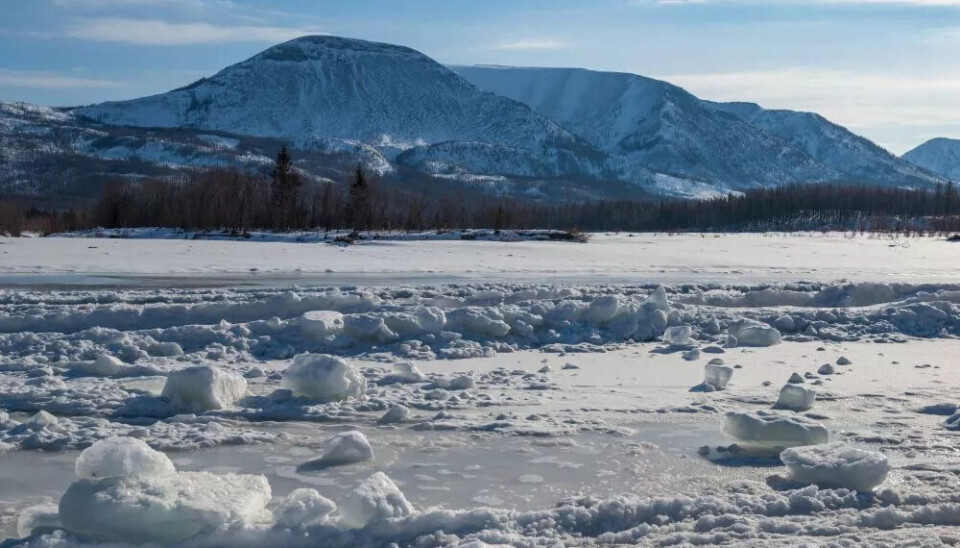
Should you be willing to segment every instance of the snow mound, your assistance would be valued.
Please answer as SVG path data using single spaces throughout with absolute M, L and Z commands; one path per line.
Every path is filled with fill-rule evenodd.
M 377 472 L 366 480 L 351 493 L 341 508 L 341 523 L 347 527 L 354 528 L 360 528 L 371 522 L 392 518 L 399 518 L 408 516 L 414 513 L 414 509 L 391 479 L 385 473 Z
M 375 459 L 372 447 L 364 434 L 358 431 L 351 431 L 337 435 L 325 442 L 321 456 L 302 465 L 301 469 L 321 469 L 367 461 Z
M 781 389 L 775 408 L 797 411 L 806 411 L 813 407 L 817 394 L 815 390 L 798 384 L 787 383 Z
M 843 487 L 862 492 L 870 492 L 884 482 L 890 469 L 887 457 L 878 452 L 856 448 L 840 443 L 786 449 L 779 457 L 788 467 L 794 480 L 798 482 L 837 487 Z
M 151 448 L 141 439 L 116 437 L 98 441 L 83 451 L 78 458 L 75 465 L 76 476 L 81 479 L 94 479 L 136 477 L 160 477 L 175 474 L 175 468 L 171 460 L 164 454 Z
M 724 431 L 729 435 L 743 442 L 751 444 L 788 447 L 823 444 L 828 442 L 829 434 L 826 428 L 814 421 L 801 416 L 771 411 L 759 411 L 757 412 L 729 412 L 726 416 Z
M 61 499 L 59 505 L 60 520 L 64 528 L 78 536 L 102 542 L 155 543 L 177 543 L 200 534 L 238 526 L 243 527 L 252 525 L 261 519 L 271 498 L 271 489 L 265 477 L 248 475 L 216 475 L 204 472 L 186 472 L 167 476 L 111 478 L 103 480 L 80 480 L 71 485 Z
M 313 488 L 298 488 L 289 493 L 283 500 L 273 513 L 276 525 L 287 527 L 304 527 L 319 524 L 327 521 L 328 516 L 336 510 L 336 503 L 322 496 Z
M 775 345 L 781 343 L 781 334 L 777 329 L 760 322 L 746 320 L 742 320 L 731 324 L 729 330 L 729 334 L 735 337 L 738 346 L 755 347 L 765 347 Z
M 378 420 L 378 424 L 386 425 L 391 424 L 398 424 L 409 420 L 411 413 L 410 409 L 403 405 L 398 404 L 392 407 Z
M 705 365 L 705 369 L 704 384 L 712 387 L 718 390 L 724 390 L 731 379 L 734 372 L 734 368 L 729 366 L 712 362 Z
M 105 377 L 124 376 L 129 369 L 129 366 L 116 357 L 104 354 L 101 354 L 91 363 L 82 368 L 87 375 Z
M 232 407 L 247 391 L 247 382 L 241 375 L 211 366 L 195 366 L 169 373 L 160 397 L 167 399 L 175 408 L 184 411 L 198 413 Z
M 366 391 L 366 380 L 358 370 L 342 359 L 334 356 L 317 354 L 300 354 L 295 357 L 292 364 L 283 372 L 282 386 L 292 391 L 295 395 L 325 402 L 342 400 L 352 397 L 362 397 Z

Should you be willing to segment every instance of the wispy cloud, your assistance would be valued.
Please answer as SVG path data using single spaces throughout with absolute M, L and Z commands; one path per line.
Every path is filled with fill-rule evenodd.
M 318 30 L 291 27 L 269 26 L 222 26 L 203 22 L 185 23 L 176 23 L 158 19 L 97 18 L 79 19 L 66 30 L 66 35 L 79 39 L 92 41 L 165 46 L 202 44 L 254 42 L 273 43 L 284 41 L 308 34 L 319 34 Z
M 491 44 L 485 49 L 504 51 L 526 51 L 549 50 L 558 50 L 566 47 L 565 43 L 551 39 L 521 39 L 523 40 L 508 41 Z
M 0 68 L 0 87 L 30 88 L 37 89 L 77 89 L 114 88 L 126 86 L 126 83 L 114 81 L 88 78 L 46 72 L 13 70 Z

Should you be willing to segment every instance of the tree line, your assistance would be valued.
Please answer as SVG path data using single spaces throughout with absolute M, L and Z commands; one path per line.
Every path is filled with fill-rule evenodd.
M 960 233 L 960 193 L 951 182 L 929 190 L 849 184 L 794 184 L 700 199 L 599 200 L 582 203 L 543 203 L 526 199 L 491 196 L 478 189 L 475 193 L 438 187 L 425 192 L 379 185 L 359 165 L 347 182 L 314 181 L 296 169 L 288 149 L 281 149 L 268 177 L 225 167 L 190 172 L 180 180 L 115 180 L 108 183 L 99 199 L 91 207 L 57 212 L 25 210 L 12 201 L 0 201 L 0 233 L 16 234 L 28 229 L 46 233 L 93 228 L 167 227 L 188 230 L 226 230 L 241 234 L 254 230 L 347 230 L 355 235 L 370 230 L 426 231 L 479 228 L 508 229 L 553 229 L 573 231 L 787 231 L 836 230 L 868 232 Z

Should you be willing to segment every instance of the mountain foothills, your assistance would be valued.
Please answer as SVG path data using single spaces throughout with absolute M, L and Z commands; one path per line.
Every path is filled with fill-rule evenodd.
M 174 178 L 182 170 L 219 164 L 266 171 L 280 145 L 292 146 L 299 169 L 312 180 L 342 183 L 358 161 L 384 182 L 423 188 L 464 186 L 488 192 L 559 201 L 651 195 L 708 196 L 739 190 L 801 182 L 850 182 L 925 188 L 960 176 L 958 142 L 923 145 L 902 159 L 816 114 L 769 110 L 747 103 L 722 104 L 704 101 L 671 84 L 630 74 L 561 69 L 444 66 L 410 48 L 329 36 L 309 36 L 283 43 L 186 87 L 146 98 L 73 108 L 54 109 L 19 103 L 0 103 L 0 192 L 67 201 L 94 195 L 107 179 L 122 177 Z
M 904 159 L 916 165 L 955 181 L 960 181 L 960 140 L 941 138 L 936 138 L 922 144 L 904 155 Z

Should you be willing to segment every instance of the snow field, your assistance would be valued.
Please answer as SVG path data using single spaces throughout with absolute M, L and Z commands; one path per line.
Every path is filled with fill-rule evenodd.
M 443 547 L 629 544 L 742 545 L 933 546 L 956 533 L 960 487 L 955 456 L 958 370 L 950 366 L 958 348 L 960 288 L 948 283 L 877 283 L 862 281 L 837 283 L 691 284 L 623 286 L 512 283 L 326 288 L 0 290 L 0 486 L 16 486 L 8 478 L 29 475 L 33 458 L 45 475 L 60 456 L 76 462 L 77 481 L 49 482 L 42 495 L 29 483 L 0 495 L 0 531 L 30 537 L 23 546 L 91 546 L 103 541 L 232 546 L 357 546 Z

